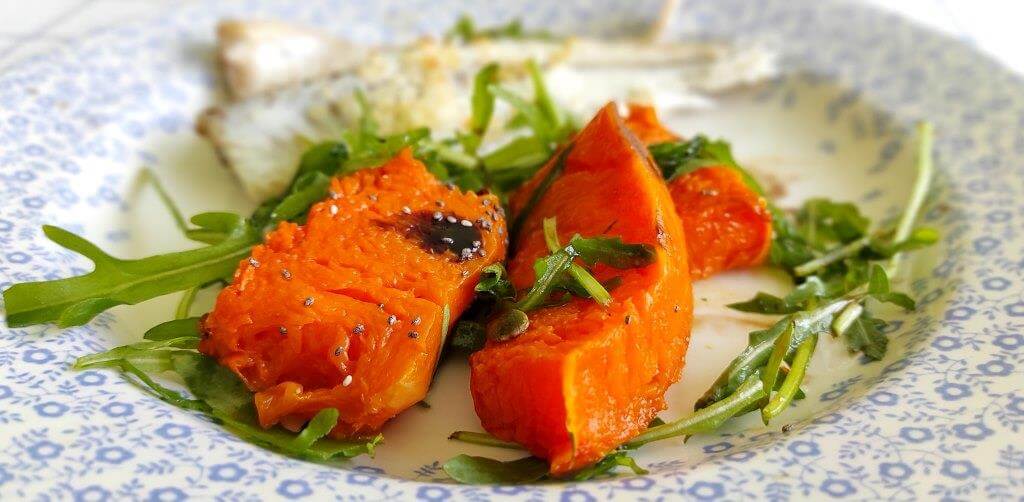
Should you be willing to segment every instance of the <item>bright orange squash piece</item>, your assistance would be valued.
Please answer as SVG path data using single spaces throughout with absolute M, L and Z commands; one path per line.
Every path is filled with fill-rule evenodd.
M 691 277 L 695 279 L 704 278 L 725 270 L 760 265 L 767 257 L 771 247 L 772 231 L 772 218 L 765 199 L 748 186 L 739 172 L 727 166 L 712 166 L 698 169 L 669 181 L 669 189 L 677 211 L 683 222 L 689 254 Z M 671 132 L 658 120 L 655 110 L 650 106 L 630 104 L 627 124 L 646 145 L 677 140 L 678 136 Z
M 668 186 L 677 211 L 682 219 L 690 253 L 690 272 L 694 279 L 705 278 L 722 271 L 759 265 L 763 263 L 769 254 L 772 238 L 772 217 L 765 200 L 748 187 L 740 173 L 729 167 L 704 167 L 668 182 Z
M 444 310 L 449 309 L 448 321 L 453 322 L 471 302 L 481 269 L 504 259 L 507 235 L 496 197 L 469 193 L 441 184 L 406 150 L 382 166 L 332 180 L 331 197 L 311 207 L 306 225 L 283 223 L 240 264 L 232 283 L 219 294 L 214 310 L 201 323 L 206 335 L 199 348 L 239 375 L 253 392 L 260 422 L 265 428 L 278 423 L 294 429 L 324 408 L 335 407 L 341 412 L 333 437 L 351 437 L 376 432 L 388 420 L 425 397 L 447 328 Z
M 555 216 L 562 243 L 575 234 L 620 236 L 627 243 L 647 243 L 655 249 L 655 262 L 642 268 L 619 270 L 597 265 L 592 273 L 602 281 L 618 276 L 622 283 L 611 291 L 613 302 L 605 308 L 591 299 L 576 298 L 564 305 L 530 311 L 530 326 L 524 334 L 507 342 L 491 342 L 471 357 L 471 388 L 477 414 L 486 430 L 501 439 L 519 442 L 534 454 L 549 461 L 552 474 L 564 474 L 597 461 L 609 451 L 643 430 L 665 405 L 664 393 L 680 377 L 688 344 L 692 317 L 692 295 L 687 263 L 685 235 L 667 189 L 643 144 L 627 129 L 612 104 L 607 106 L 574 138 L 563 168 L 523 220 L 509 266 L 510 278 L 519 290 L 534 283 L 533 260 L 549 253 L 542 234 L 542 219 Z M 554 166 L 554 159 L 520 190 L 511 201 L 512 215 L 519 214 Z

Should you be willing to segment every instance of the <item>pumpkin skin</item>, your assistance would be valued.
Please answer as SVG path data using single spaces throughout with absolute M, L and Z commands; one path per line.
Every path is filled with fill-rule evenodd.
M 597 461 L 615 447 L 643 430 L 665 406 L 664 391 L 681 376 L 692 320 L 692 296 L 684 230 L 669 193 L 645 147 L 626 126 L 610 103 L 573 139 L 562 170 L 522 220 L 509 268 L 510 279 L 519 290 L 534 283 L 533 261 L 548 254 L 542 231 L 543 218 L 556 217 L 560 240 L 565 243 L 573 234 L 618 236 L 628 243 L 646 243 L 655 249 L 654 262 L 641 268 L 618 270 L 601 265 L 593 267 L 593 274 L 601 282 L 618 276 L 622 283 L 611 291 L 612 303 L 605 307 L 589 299 L 574 298 L 566 304 L 529 311 L 530 327 L 520 336 L 505 342 L 490 341 L 471 357 L 471 387 L 475 408 L 484 428 L 497 437 L 522 444 L 533 454 L 548 460 L 553 476 L 568 473 Z M 513 217 L 522 212 L 555 163 L 554 159 L 515 194 L 509 203 Z
M 339 422 L 331 433 L 333 437 L 355 437 L 377 432 L 386 421 L 425 397 L 446 333 L 444 309 L 449 309 L 449 325 L 470 305 L 482 268 L 504 260 L 507 240 L 504 216 L 497 197 L 464 192 L 440 183 L 406 149 L 384 165 L 334 179 L 330 188 L 332 196 L 312 206 L 306 224 L 282 223 L 238 267 L 232 283 L 219 293 L 214 310 L 202 322 L 205 337 L 198 348 L 235 372 L 253 392 L 261 426 L 280 424 L 295 430 L 322 409 L 332 407 L 340 410 Z M 481 246 L 462 256 L 461 247 L 471 247 L 475 239 Z M 451 246 L 441 240 L 446 236 L 455 237 Z

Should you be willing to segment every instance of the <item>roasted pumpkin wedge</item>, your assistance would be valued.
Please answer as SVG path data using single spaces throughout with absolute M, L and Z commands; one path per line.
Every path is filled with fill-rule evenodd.
M 690 254 L 690 270 L 693 280 L 705 278 L 722 271 L 759 265 L 764 262 L 770 251 L 772 236 L 772 217 L 765 200 L 748 186 L 740 173 L 731 167 L 716 166 L 701 168 L 670 181 L 668 186 L 677 211 L 683 222 Z
M 591 272 L 603 282 L 619 277 L 608 306 L 583 298 L 529 312 L 529 327 L 520 336 L 504 342 L 491 341 L 471 357 L 471 388 L 476 410 L 484 428 L 496 437 L 521 443 L 534 454 L 548 460 L 552 474 L 563 474 L 590 464 L 643 429 L 665 407 L 664 392 L 681 376 L 692 320 L 692 295 L 686 255 L 685 235 L 667 189 L 644 146 L 624 124 L 613 105 L 608 105 L 582 130 L 569 146 L 528 182 L 509 202 L 515 230 L 515 251 L 509 263 L 510 280 L 521 291 L 535 281 L 534 260 L 548 253 L 541 224 L 545 218 L 557 217 L 559 238 L 566 243 L 574 234 L 620 236 L 625 242 L 649 244 L 655 250 L 653 263 L 639 268 L 620 270 L 598 264 Z
M 440 184 L 407 149 L 382 166 L 332 180 L 329 198 L 311 207 L 306 224 L 281 223 L 238 267 L 232 283 L 219 294 L 214 310 L 201 322 L 205 336 L 199 349 L 237 373 L 254 392 L 260 424 L 266 428 L 278 423 L 294 429 L 324 408 L 338 408 L 341 418 L 331 434 L 336 437 L 357 436 L 377 431 L 387 420 L 425 397 L 449 324 L 470 305 L 482 268 L 504 260 L 507 238 L 503 215 L 496 197 L 465 192 Z
M 769 254 L 772 236 L 772 218 L 765 199 L 749 186 L 741 173 L 732 167 L 709 165 L 669 180 L 668 185 L 676 210 L 683 222 L 687 242 L 691 276 L 696 280 L 726 270 L 761 265 Z M 678 140 L 677 136 L 661 123 L 652 107 L 643 105 L 631 104 L 626 124 L 647 145 Z

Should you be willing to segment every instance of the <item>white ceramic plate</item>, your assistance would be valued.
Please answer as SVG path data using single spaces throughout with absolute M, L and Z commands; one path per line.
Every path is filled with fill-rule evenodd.
M 818 195 L 855 201 L 880 221 L 898 214 L 912 182 L 912 122 L 924 118 L 936 123 L 940 174 L 926 222 L 943 230 L 942 244 L 915 257 L 904 284 L 919 300 L 918 312 L 890 312 L 892 341 L 886 360 L 866 365 L 833 344 L 821 344 L 808 378 L 809 397 L 767 429 L 748 416 L 717 433 L 645 446 L 636 459 L 652 473 L 573 484 L 557 483 L 509 487 L 462 487 L 446 481 L 439 464 L 459 452 L 513 458 L 513 453 L 449 442 L 446 435 L 456 429 L 480 429 L 468 393 L 468 367 L 458 360 L 444 363 L 428 399 L 432 409 L 413 408 L 388 425 L 377 455 L 330 467 L 289 459 L 240 441 L 199 416 L 165 405 L 105 371 L 71 372 L 68 366 L 76 357 L 140 339 L 142 331 L 171 314 L 176 297 L 115 309 L 83 327 L 61 331 L 54 328 L 0 329 L 0 499 L 14 499 L 359 498 L 591 499 L 610 496 L 718 498 L 1014 498 L 1024 490 L 1024 268 L 1022 260 L 1024 86 L 1009 73 L 957 43 L 864 7 L 812 0 L 767 2 L 717 1 L 688 2 L 673 34 L 763 42 L 784 54 L 785 78 L 726 98 L 713 111 L 668 117 L 671 125 L 684 134 L 703 132 L 731 139 L 738 158 L 786 188 L 783 204 Z M 186 247 L 150 190 L 136 183 L 139 166 L 152 166 L 187 210 L 248 209 L 248 204 L 210 150 L 190 129 L 195 112 L 219 98 L 210 52 L 214 22 L 229 14 L 281 18 L 320 26 L 369 43 L 443 30 L 464 10 L 485 23 L 517 16 L 564 32 L 615 33 L 647 24 L 657 2 L 494 2 L 485 10 L 458 2 L 308 2 L 301 5 L 253 0 L 244 4 L 184 9 L 144 24 L 100 32 L 63 51 L 34 58 L 0 76 L 0 285 L 81 273 L 89 264 L 44 240 L 38 226 L 50 222 L 81 233 L 121 256 L 137 256 Z M 683 380 L 671 389 L 665 419 L 684 415 L 761 320 L 721 308 L 760 289 L 781 291 L 785 284 L 768 270 L 728 273 L 696 285 L 696 328 Z

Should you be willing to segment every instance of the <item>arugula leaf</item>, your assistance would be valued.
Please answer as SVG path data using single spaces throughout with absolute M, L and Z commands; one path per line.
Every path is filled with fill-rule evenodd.
M 878 329 L 886 323 L 878 319 L 873 318 L 865 309 L 861 309 L 861 315 L 855 318 L 841 333 L 847 348 L 854 353 L 862 353 L 871 360 L 879 360 L 883 358 L 886 352 L 888 340 Z
M 801 310 L 800 306 L 792 305 L 784 299 L 764 292 L 758 292 L 753 299 L 747 301 L 728 304 L 727 307 L 738 311 L 753 313 L 768 314 L 788 314 Z
M 209 244 L 217 244 L 231 237 L 248 231 L 249 222 L 243 217 L 237 214 L 228 212 L 203 212 L 190 217 L 190 222 L 198 227 L 185 230 L 186 237 L 192 240 Z
M 884 270 L 881 266 L 876 264 L 871 269 L 868 281 L 868 294 L 873 295 L 882 295 L 890 292 L 890 282 Z
M 769 262 L 789 272 L 794 268 L 815 258 L 815 252 L 800 234 L 788 214 L 772 206 L 768 206 L 772 211 L 772 241 L 769 253 Z
M 667 180 L 671 180 L 677 177 L 682 176 L 707 165 L 702 157 L 704 145 L 708 141 L 704 135 L 698 135 L 687 141 L 667 142 L 650 145 L 648 149 L 656 163 L 662 172 L 663 177 Z
M 651 145 L 648 149 L 666 180 L 671 180 L 687 174 L 703 167 L 722 166 L 730 167 L 740 174 L 747 186 L 760 195 L 765 196 L 764 191 L 758 182 L 743 168 L 735 160 L 731 151 L 731 145 L 723 140 L 709 140 L 705 135 L 698 135 L 687 141 L 679 141 L 667 142 Z
M 608 306 L 611 302 L 612 298 L 610 294 L 603 284 L 596 279 L 590 272 L 577 264 L 571 263 L 567 271 L 574 281 L 575 286 L 571 284 L 562 287 L 579 297 L 588 297 L 603 306 Z
M 491 85 L 487 88 L 489 92 L 512 107 L 534 134 L 546 147 L 549 153 L 554 150 L 555 146 L 569 137 L 575 128 L 565 118 L 564 114 L 554 102 L 546 86 L 540 70 L 535 61 L 531 60 L 526 63 L 532 81 L 534 98 L 532 102 L 505 88 L 497 85 Z
M 903 293 L 891 291 L 888 277 L 884 268 L 880 265 L 874 264 L 871 269 L 868 281 L 868 295 L 872 298 L 880 302 L 893 304 L 901 307 L 907 310 L 913 310 L 915 307 L 915 301 L 907 295 Z
M 308 148 L 301 157 L 298 172 L 297 170 L 296 179 L 312 172 L 318 172 L 324 175 L 330 176 L 339 171 L 342 167 L 349 157 L 349 148 L 344 142 L 336 141 L 325 141 Z
M 267 225 L 272 226 L 282 221 L 296 220 L 304 221 L 306 214 L 312 205 L 326 198 L 332 177 L 318 171 L 312 171 L 298 177 L 293 184 L 290 193 L 280 200 L 269 214 Z
M 533 135 L 516 137 L 506 144 L 484 155 L 480 160 L 489 177 L 490 183 L 489 189 L 499 194 L 513 191 L 536 174 L 539 169 L 550 159 L 551 153 L 545 142 Z
M 181 298 L 175 311 L 175 319 L 181 319 L 188 318 L 192 305 L 201 286 L 192 286 L 184 291 L 184 293 Z
M 177 338 L 190 337 L 199 339 L 201 335 L 199 323 L 202 317 L 188 317 L 190 318 L 176 319 L 159 324 L 147 330 L 143 336 L 144 340 L 159 341 L 168 340 Z
M 559 278 L 559 287 L 579 296 L 592 298 L 601 305 L 606 306 L 611 302 L 611 296 L 601 283 L 592 276 L 589 271 L 571 261 L 566 272 L 573 280 L 568 282 L 564 276 Z M 555 218 L 545 218 L 542 223 L 544 238 L 549 249 L 553 254 L 563 250 L 557 233 L 556 222 Z M 595 249 L 591 246 L 593 265 L 600 257 L 619 258 L 618 254 L 600 249 Z M 574 258 L 582 257 L 571 244 L 563 249 Z M 538 278 L 541 272 L 537 269 Z
M 495 263 L 484 268 L 481 273 L 482 277 L 474 289 L 478 294 L 487 294 L 498 300 L 505 299 L 514 299 L 516 293 L 514 287 L 507 276 L 507 272 L 503 265 L 499 263 Z
M 115 366 L 121 370 L 127 380 L 165 402 L 183 409 L 206 413 L 210 409 L 204 402 L 186 397 L 180 393 L 162 386 L 150 377 L 149 373 L 127 360 L 120 360 Z M 165 364 L 167 368 L 151 369 L 148 371 L 164 371 L 170 367 L 170 354 L 167 353 Z M 131 375 L 138 379 L 138 383 L 133 381 L 126 375 Z
M 288 448 L 300 451 L 305 451 L 311 448 L 313 444 L 324 437 L 336 426 L 340 414 L 338 410 L 334 408 L 326 408 L 320 410 L 308 423 L 300 433 L 291 440 Z
M 84 324 L 103 311 L 117 305 L 134 304 L 163 295 L 201 285 L 230 276 L 258 238 L 254 232 L 248 231 L 213 245 L 193 250 L 170 253 L 134 260 L 125 260 L 112 257 L 87 240 L 60 228 L 48 225 L 43 227 L 44 234 L 53 242 L 90 259 L 94 264 L 94 270 L 85 275 L 58 280 L 15 284 L 3 292 L 8 326 L 17 327 L 54 322 L 61 328 Z
M 871 221 L 859 212 L 859 208 L 851 203 L 837 202 L 827 199 L 815 198 L 805 201 L 801 210 L 797 214 L 797 227 L 808 244 L 819 249 L 824 249 L 838 243 L 848 243 L 865 236 Z
M 582 297 L 589 297 L 606 306 L 611 300 L 610 293 L 587 270 L 572 261 L 578 257 L 591 264 L 601 263 L 622 268 L 633 268 L 650 263 L 654 255 L 650 247 L 642 244 L 634 245 L 624 245 L 620 238 L 595 238 L 585 239 L 577 235 L 563 249 L 557 234 L 556 222 L 554 218 L 546 218 L 543 222 L 543 232 L 548 247 L 552 254 L 536 261 L 534 265 L 536 280 L 524 298 L 516 305 L 520 310 L 527 311 L 546 304 L 549 296 L 559 290 L 564 290 Z M 574 242 L 580 244 L 588 255 L 584 258 L 574 246 Z
M 618 269 L 625 269 L 642 267 L 653 263 L 655 256 L 654 249 L 646 244 L 625 244 L 620 237 L 609 237 L 599 236 L 586 238 L 576 235 L 570 240 L 569 245 L 573 248 L 580 259 L 588 265 L 599 263 Z
M 395 156 L 403 148 L 412 147 L 418 157 L 432 146 L 429 142 L 430 136 L 430 130 L 426 128 L 420 128 L 383 137 L 378 137 L 374 135 L 368 136 L 364 134 L 347 133 L 345 137 L 351 151 L 349 158 L 343 164 L 341 169 L 334 173 L 334 176 L 349 174 L 363 168 L 379 165 Z
M 171 338 L 162 340 L 138 342 L 134 344 L 117 347 L 104 352 L 85 356 L 78 358 L 74 364 L 74 369 L 83 369 L 116 366 L 122 361 L 127 361 L 148 369 L 157 368 L 164 370 L 168 369 L 169 357 L 174 353 L 184 350 L 195 349 L 198 345 L 200 339 L 190 336 Z
M 517 484 L 530 483 L 541 479 L 546 476 L 549 470 L 547 462 L 536 457 L 530 456 L 511 461 L 500 461 L 484 457 L 472 456 L 461 454 L 443 463 L 443 469 L 452 479 L 465 484 Z
M 172 359 L 173 370 L 181 376 L 190 391 L 199 399 L 207 403 L 217 418 L 231 418 L 235 420 L 241 420 L 251 413 L 254 415 L 255 411 L 252 407 L 252 395 L 245 385 L 231 370 L 218 364 L 214 359 L 195 353 L 186 353 Z

